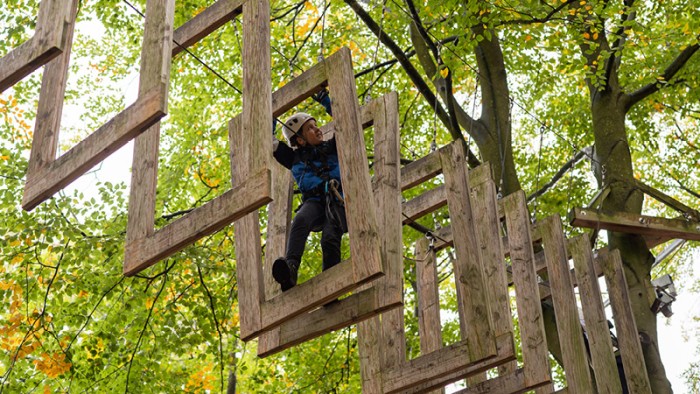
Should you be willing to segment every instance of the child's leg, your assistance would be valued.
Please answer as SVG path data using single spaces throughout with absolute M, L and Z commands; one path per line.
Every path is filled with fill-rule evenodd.
M 323 206 L 319 201 L 310 200 L 303 203 L 293 220 L 287 245 L 286 257 L 288 261 L 292 260 L 299 264 L 303 255 L 307 238 L 312 229 L 319 227 L 323 223 L 325 216 Z
M 321 241 L 323 256 L 323 269 L 324 271 L 334 266 L 340 262 L 341 258 L 341 244 L 342 236 L 345 231 L 346 225 L 345 211 L 341 206 L 338 212 L 340 217 L 341 223 L 334 223 L 329 220 L 325 221 Z

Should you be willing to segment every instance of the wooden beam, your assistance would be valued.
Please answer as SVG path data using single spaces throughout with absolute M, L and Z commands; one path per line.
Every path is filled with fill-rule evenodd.
M 290 320 L 284 322 L 275 333 L 276 341 L 267 341 L 259 342 L 258 357 L 265 357 L 333 331 L 340 329 L 367 319 L 385 311 L 402 305 L 401 301 L 382 305 L 379 299 L 378 290 L 373 287 L 352 295 L 326 307 L 321 307 Z
M 623 363 L 628 390 L 632 393 L 651 393 L 651 387 L 647 373 L 636 323 L 632 311 L 625 275 L 619 250 L 613 250 L 602 263 L 614 318 L 619 348 Z
M 420 393 L 437 388 L 443 387 L 452 382 L 487 370 L 515 359 L 513 337 L 507 334 L 496 338 L 495 344 L 497 349 L 496 356 L 484 359 L 470 364 L 465 356 L 469 351 L 467 343 L 462 341 L 443 348 L 439 351 L 424 355 L 406 362 L 402 367 L 393 369 L 384 373 L 384 389 L 386 393 Z M 456 376 L 454 372 L 460 372 Z
M 495 184 L 491 179 L 483 181 L 472 187 L 472 203 L 475 225 L 484 267 L 484 277 L 486 289 L 490 301 L 495 335 L 513 334 L 513 326 L 510 305 L 510 300 L 504 255 Z M 499 374 L 507 374 L 514 372 L 518 364 L 514 362 L 499 366 Z M 488 168 L 483 165 L 478 168 Z
M 67 43 L 63 55 L 51 62 L 44 73 L 33 143 L 22 205 L 25 210 L 30 210 L 76 179 L 116 150 L 147 129 L 165 115 L 167 108 L 167 94 L 170 66 L 170 52 L 172 36 L 172 23 L 174 12 L 174 0 L 149 0 L 144 33 L 144 45 L 142 49 L 139 95 L 138 100 L 60 157 L 55 159 L 66 82 L 70 57 L 70 45 Z M 67 33 L 72 35 L 72 27 Z
M 516 302 L 520 326 L 523 361 L 526 385 L 534 385 L 551 380 L 549 365 L 548 352 L 536 275 L 534 264 L 534 253 L 532 247 L 532 239 L 530 233 L 530 222 L 524 192 L 521 190 L 503 198 L 510 248 L 510 255 L 516 294 Z M 545 387 L 546 391 L 550 387 Z
M 210 34 L 242 13 L 243 4 L 247 0 L 219 0 L 191 19 L 175 30 L 173 37 L 172 56 L 173 57 Z M 244 36 L 246 40 L 249 37 Z
M 132 240 L 126 247 L 126 253 L 124 267 L 124 275 L 130 276 L 135 274 L 191 244 L 196 240 L 219 230 L 236 220 L 254 211 L 271 201 L 270 197 L 270 171 L 264 170 L 212 200 L 159 230 L 149 237 Z
M 420 184 L 434 177 L 442 172 L 442 164 L 440 158 L 439 152 L 435 151 L 415 161 L 404 166 L 401 170 L 401 177 L 402 179 L 401 190 L 404 191 Z
M 448 204 L 447 203 L 445 186 L 441 185 L 433 189 L 431 189 L 408 201 L 403 204 L 403 224 L 409 224 L 424 216 L 441 208 Z
M 78 0 L 42 0 L 40 4 L 34 36 L 17 47 L 0 59 L 0 94 L 30 74 L 43 65 L 51 61 L 66 51 L 66 47 L 71 45 Z
M 353 273 L 354 280 L 359 283 L 383 273 L 378 227 L 374 205 L 371 199 L 372 191 L 369 169 L 365 154 L 364 134 L 361 126 L 359 104 L 358 105 L 350 51 L 345 47 L 329 57 L 325 63 L 328 82 L 334 101 L 334 118 L 338 125 L 336 136 L 341 173 L 350 245 L 350 253 L 354 262 Z
M 524 369 L 520 368 L 511 373 L 499 376 L 466 388 L 455 392 L 454 394 L 485 394 L 489 393 L 512 394 L 525 393 L 548 383 L 545 383 L 533 386 L 527 386 L 525 379 L 525 373 Z
M 573 257 L 584 319 L 590 352 L 591 365 L 593 370 L 597 388 L 599 393 L 618 393 L 622 391 L 609 328 L 602 301 L 601 293 L 598 283 L 598 276 L 594 270 L 593 259 L 590 242 L 587 235 L 581 235 L 572 239 L 568 245 Z
M 700 240 L 700 223 L 679 219 L 669 219 L 635 214 L 624 212 L 608 212 L 578 208 L 574 208 L 569 214 L 568 218 L 572 226 L 602 229 L 618 232 L 640 234 L 640 235 L 661 237 L 671 239 L 675 238 L 679 239 L 696 240 Z
M 461 240 L 455 244 L 456 258 L 454 268 L 462 340 L 466 340 L 469 349 L 468 356 L 471 362 L 496 355 L 495 338 L 490 303 L 485 286 L 483 262 L 479 249 L 473 221 L 469 187 L 464 153 L 462 143 L 456 142 L 441 148 L 440 152 L 447 193 L 447 198 L 454 238 Z
M 435 251 L 430 248 L 429 240 L 424 237 L 418 239 L 415 245 L 415 256 L 416 272 L 418 312 L 420 350 L 421 354 L 428 354 L 441 348 L 442 342 L 437 271 Z
M 556 320 L 556 325 L 561 348 L 563 365 L 566 376 L 567 386 L 575 392 L 580 393 L 594 392 L 593 383 L 589 369 L 587 352 L 581 327 L 576 299 L 574 292 L 566 247 L 560 215 L 552 215 L 541 221 L 541 229 L 543 241 L 543 246 Z

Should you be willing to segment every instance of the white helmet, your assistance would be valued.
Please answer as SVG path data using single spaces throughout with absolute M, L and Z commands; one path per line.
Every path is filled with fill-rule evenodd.
M 315 118 L 307 113 L 299 112 L 287 119 L 282 128 L 283 134 L 287 141 L 291 144 L 293 136 L 300 132 L 303 125 L 308 121 Z

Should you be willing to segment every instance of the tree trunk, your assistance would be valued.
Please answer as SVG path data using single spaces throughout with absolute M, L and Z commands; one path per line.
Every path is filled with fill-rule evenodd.
M 616 89 L 609 89 L 592 94 L 591 111 L 593 119 L 593 128 L 595 139 L 596 162 L 594 162 L 594 171 L 601 187 L 610 186 L 610 193 L 601 205 L 604 210 L 627 212 L 641 214 L 644 195 L 634 187 L 633 166 L 625 126 L 625 111 L 621 93 Z M 627 280 L 632 307 L 641 341 L 650 382 L 654 393 L 673 393 L 658 351 L 657 317 L 649 309 L 655 295 L 651 282 L 650 271 L 654 258 L 647 247 L 643 238 L 638 235 L 608 232 L 608 242 L 610 249 L 620 249 Z

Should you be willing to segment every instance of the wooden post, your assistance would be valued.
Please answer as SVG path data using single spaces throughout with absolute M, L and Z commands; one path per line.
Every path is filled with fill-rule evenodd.
M 602 263 L 617 331 L 618 345 L 621 354 L 628 388 L 631 393 L 651 393 L 651 388 L 646 369 L 638 332 L 633 314 L 623 267 L 619 250 L 613 250 Z
M 467 341 L 469 349 L 468 358 L 472 362 L 496 355 L 495 339 L 488 296 L 483 277 L 483 266 L 473 222 L 464 152 L 461 144 L 457 142 L 441 148 L 440 152 L 447 193 L 447 198 L 454 238 L 461 241 L 455 243 L 457 257 L 454 268 L 459 310 L 462 339 Z
M 488 298 L 491 302 L 491 310 L 493 318 L 495 335 L 499 336 L 504 334 L 513 333 L 513 328 L 504 255 L 496 189 L 493 181 L 489 180 L 478 183 L 472 190 L 472 200 L 475 224 L 484 266 L 484 277 Z M 514 362 L 499 366 L 499 375 L 513 373 L 518 365 Z M 490 177 L 490 171 L 485 173 Z M 470 181 L 473 176 L 470 172 Z
M 572 285 L 568 258 L 560 215 L 553 215 L 543 220 L 542 231 L 543 244 L 555 312 L 557 329 L 560 342 L 565 373 L 568 387 L 575 393 L 588 393 L 594 391 L 589 369 L 587 353 L 583 338 L 576 300 Z
M 432 248 L 428 239 L 424 237 L 417 240 L 415 247 L 415 256 L 417 287 L 418 315 L 420 344 L 421 355 L 425 355 L 438 350 L 442 347 L 442 340 L 440 318 L 438 284 L 436 260 L 435 252 Z M 429 392 L 432 394 L 444 393 L 444 388 Z
M 590 352 L 591 364 L 593 369 L 597 387 L 598 393 L 618 393 L 622 392 L 610 334 L 604 309 L 602 303 L 601 293 L 598 283 L 598 277 L 595 272 L 590 242 L 587 235 L 581 235 L 570 240 L 569 246 L 575 266 L 575 270 L 581 301 Z
M 348 232 L 350 240 L 350 254 L 352 259 L 363 264 L 353 264 L 355 281 L 359 282 L 375 276 L 375 273 L 382 271 L 382 265 L 376 215 L 373 204 L 361 205 L 372 192 L 368 163 L 365 156 L 363 131 L 361 126 L 359 104 L 358 105 L 350 52 L 349 48 L 343 48 L 326 60 L 326 72 L 331 95 L 334 104 L 333 108 L 334 118 L 337 123 L 336 136 L 345 204 L 347 215 Z M 352 215 L 356 213 L 362 212 L 362 215 Z
M 516 291 L 516 301 L 520 326 L 523 361 L 523 367 L 525 371 L 525 385 L 533 386 L 540 382 L 546 382 L 551 381 L 547 346 L 534 262 L 529 216 L 526 204 L 524 191 L 520 190 L 504 198 L 503 203 L 506 215 L 513 279 Z M 551 384 L 538 390 L 538 392 L 551 392 Z
M 40 4 L 34 36 L 4 56 L 0 60 L 0 94 L 40 67 L 62 54 L 71 43 L 78 0 L 43 0 Z
M 35 140 L 30 159 L 22 205 L 24 209 L 30 210 L 62 188 L 69 184 L 119 148 L 157 122 L 166 113 L 172 34 L 172 22 L 174 14 L 174 0 L 149 0 L 147 4 L 148 11 L 145 24 L 141 66 L 139 97 L 136 102 L 110 120 L 60 157 L 54 160 L 56 149 L 70 54 L 70 44 L 67 44 L 63 55 L 53 61 L 44 73 L 35 133 Z M 69 35 L 73 28 L 68 28 Z

